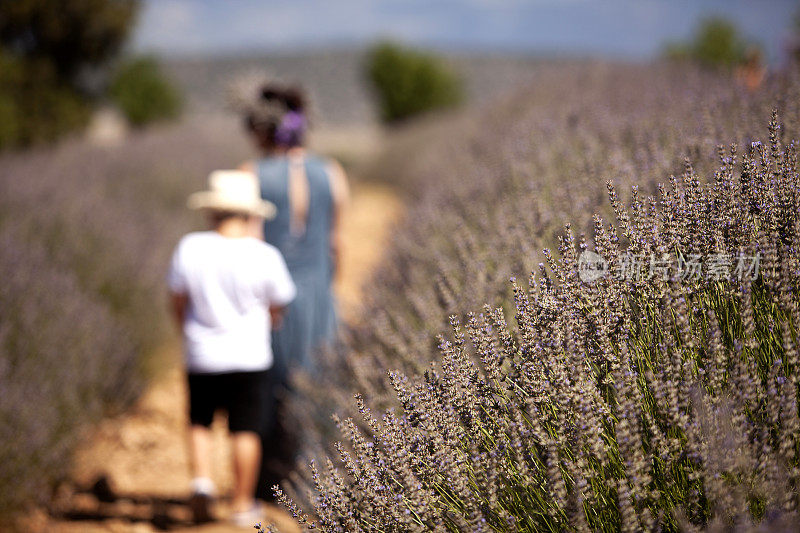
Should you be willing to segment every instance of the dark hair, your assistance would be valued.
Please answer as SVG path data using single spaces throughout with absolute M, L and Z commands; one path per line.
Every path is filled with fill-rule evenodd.
M 261 88 L 261 99 L 268 101 L 276 101 L 282 103 L 289 111 L 304 112 L 306 104 L 306 98 L 304 92 L 298 87 L 282 87 L 271 84 L 267 84 Z
M 245 115 L 245 128 L 255 136 L 260 146 L 265 149 L 271 149 L 277 146 L 293 147 L 302 145 L 304 140 L 306 99 L 304 91 L 298 87 L 286 86 L 271 83 L 263 86 L 258 93 L 259 103 Z M 286 124 L 287 117 L 293 119 L 290 124 Z
M 245 213 L 231 211 L 211 209 L 207 211 L 207 216 L 212 226 L 216 227 L 222 223 L 230 219 L 237 219 L 247 220 L 251 216 Z

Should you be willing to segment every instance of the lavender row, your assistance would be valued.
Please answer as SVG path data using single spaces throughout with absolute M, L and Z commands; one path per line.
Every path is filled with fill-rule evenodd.
M 795 72 L 776 76 L 759 94 L 749 94 L 725 76 L 663 66 L 581 65 L 543 69 L 537 83 L 502 104 L 493 104 L 417 149 L 392 171 L 409 186 L 412 207 L 384 267 L 369 287 L 366 322 L 348 332 L 346 349 L 329 357 L 326 371 L 312 381 L 297 380 L 306 398 L 296 403 L 295 417 L 309 430 L 307 456 L 316 460 L 280 490 L 280 496 L 301 522 L 328 531 L 629 531 L 716 528 L 797 527 L 800 453 L 798 328 L 800 201 L 795 139 L 800 138 L 799 84 Z M 622 256 L 759 257 L 758 276 L 604 277 L 582 280 L 579 257 L 587 251 L 616 264 Z M 337 429 L 324 424 L 333 404 Z
M 68 473 L 70 453 L 84 429 L 104 415 L 120 412 L 136 398 L 149 369 L 157 369 L 159 362 L 146 359 L 165 334 L 163 275 L 170 252 L 180 235 L 198 223 L 188 216 L 184 201 L 188 192 L 201 188 L 208 170 L 236 164 L 246 152 L 244 141 L 237 142 L 235 124 L 205 119 L 183 125 L 136 134 L 117 146 L 96 146 L 74 139 L 53 148 L 3 155 L 0 165 L 0 399 L 0 519 L 23 509 L 30 503 L 47 503 L 51 492 Z

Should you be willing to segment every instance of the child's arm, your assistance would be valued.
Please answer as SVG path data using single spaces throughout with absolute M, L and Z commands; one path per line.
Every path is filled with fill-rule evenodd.
M 188 295 L 184 293 L 178 293 L 170 292 L 169 305 L 172 316 L 179 331 L 182 331 L 186 314 L 186 310 L 188 303 Z
M 174 250 L 167 275 L 167 284 L 169 291 L 169 295 L 168 308 L 177 326 L 178 330 L 182 332 L 188 304 L 188 285 L 185 278 L 182 257 L 182 250 L 185 243 L 185 237 Z
M 333 267 L 334 275 L 338 275 L 342 248 L 341 223 L 342 215 L 348 204 L 350 195 L 347 177 L 342 167 L 338 162 L 331 160 L 328 165 L 328 169 L 329 183 L 333 201 L 332 216 L 330 230 L 330 251 Z
M 278 250 L 264 244 L 267 252 L 262 270 L 265 274 L 264 299 L 270 314 L 272 326 L 274 330 L 280 329 L 282 321 L 286 308 L 296 298 L 296 287 L 294 283 L 283 258 Z
M 284 314 L 285 316 L 286 306 L 281 306 L 273 305 L 269 307 L 269 310 L 271 317 L 272 330 L 277 330 L 281 328 Z

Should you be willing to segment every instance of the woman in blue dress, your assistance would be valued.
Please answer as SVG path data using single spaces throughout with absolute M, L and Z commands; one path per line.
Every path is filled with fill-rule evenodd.
M 315 355 L 317 350 L 333 341 L 336 331 L 336 310 L 331 285 L 340 253 L 339 220 L 348 196 L 348 188 L 345 173 L 337 162 L 308 152 L 304 147 L 307 122 L 305 97 L 300 89 L 268 82 L 260 86 L 245 111 L 245 126 L 260 153 L 260 158 L 242 165 L 257 174 L 260 182 L 262 198 L 276 204 L 278 216 L 264 224 L 264 239 L 282 252 L 297 289 L 297 296 L 287 309 L 279 329 L 273 332 L 272 343 L 274 358 L 270 387 L 274 391 L 271 421 L 267 422 L 262 438 L 264 454 L 261 479 L 258 484 L 259 496 L 266 500 L 272 499 L 271 488 L 287 474 L 297 447 L 296 436 L 285 427 L 281 410 L 290 371 L 297 368 L 313 374 L 316 368 Z

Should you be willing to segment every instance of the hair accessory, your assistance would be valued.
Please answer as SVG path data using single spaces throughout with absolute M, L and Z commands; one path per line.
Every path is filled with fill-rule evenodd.
M 295 146 L 301 144 L 302 142 L 306 127 L 306 119 L 302 112 L 294 111 L 288 111 L 282 118 L 280 123 L 275 132 L 275 140 L 277 144 L 285 146 Z

